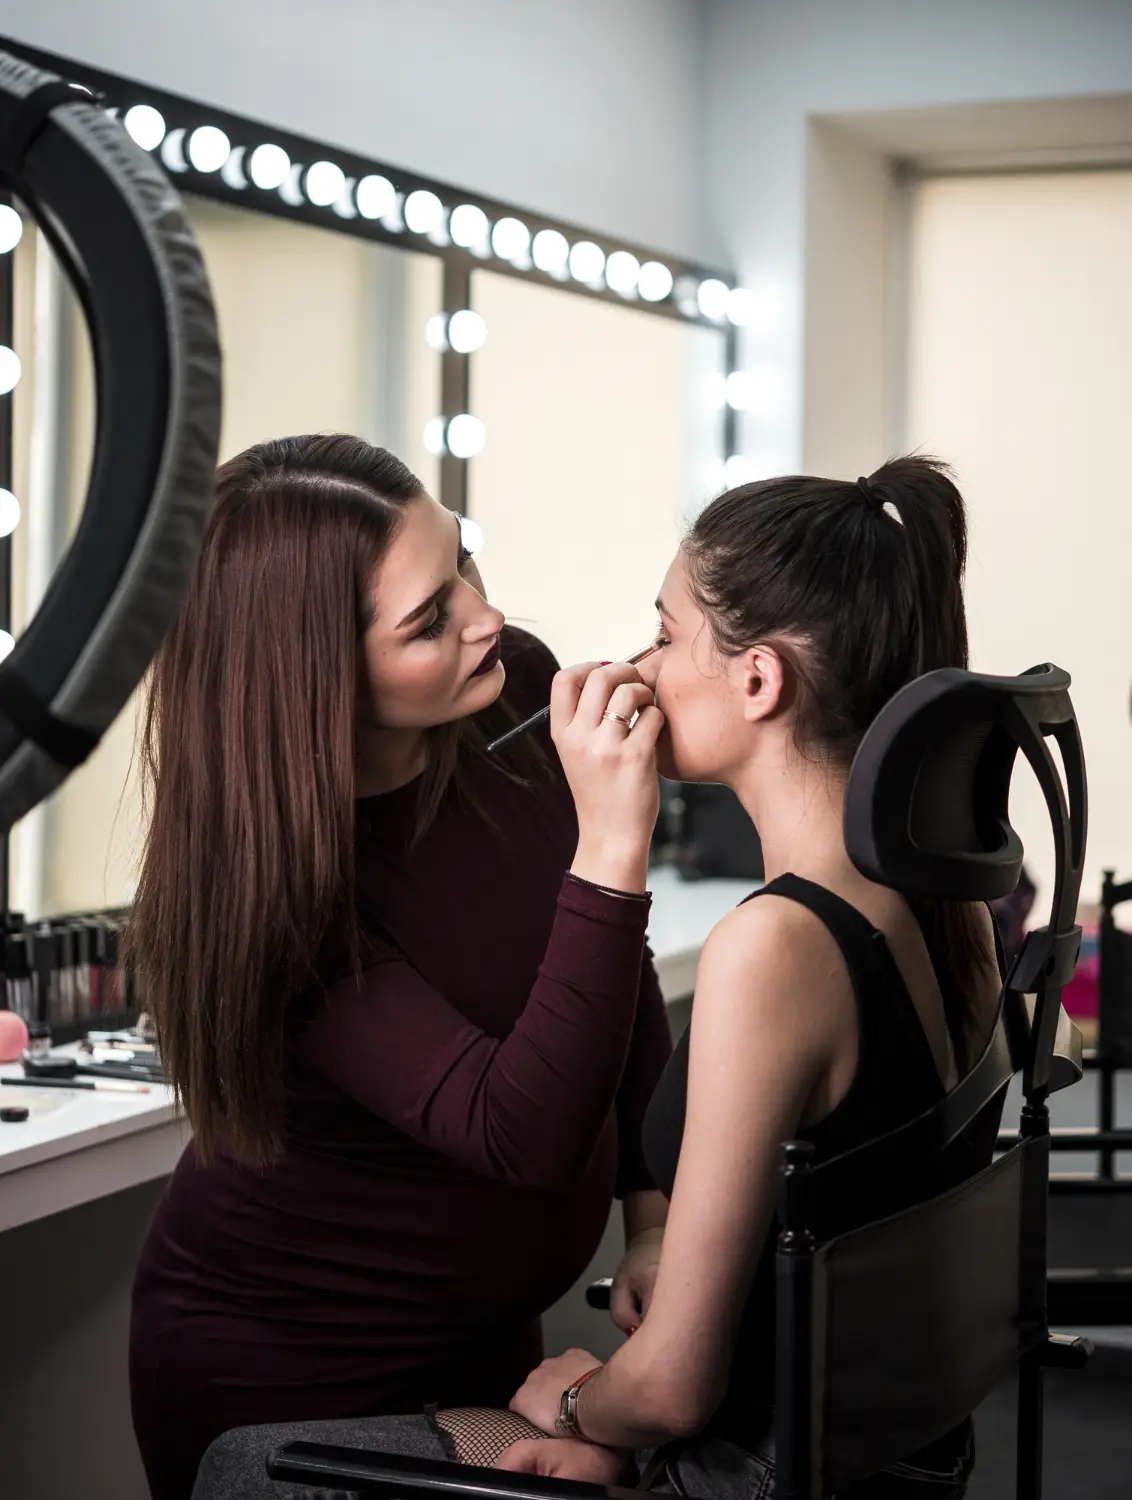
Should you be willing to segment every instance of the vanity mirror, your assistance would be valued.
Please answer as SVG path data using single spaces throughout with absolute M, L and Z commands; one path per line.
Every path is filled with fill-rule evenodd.
M 97 91 L 142 148 L 156 154 L 186 199 L 212 281 L 226 358 L 222 458 L 262 438 L 302 430 L 350 429 L 399 453 L 443 503 L 469 518 L 490 592 L 505 612 L 544 638 L 562 660 L 620 656 L 639 648 L 654 626 L 651 601 L 685 519 L 738 472 L 733 458 L 736 334 L 750 300 L 726 273 L 405 172 L 346 150 L 2 40 L 1 47 Z M 0 260 L 0 341 L 23 360 L 22 380 L 4 402 L 0 484 L 19 498 L 23 519 L 0 548 L 0 572 L 10 587 L 3 627 L 18 633 L 63 551 L 84 499 L 93 417 L 92 360 L 82 316 L 28 217 L 24 238 Z M 10 904 L 35 915 L 128 901 L 141 820 L 131 761 L 136 716 L 127 710 L 94 755 L 52 799 L 15 830 Z

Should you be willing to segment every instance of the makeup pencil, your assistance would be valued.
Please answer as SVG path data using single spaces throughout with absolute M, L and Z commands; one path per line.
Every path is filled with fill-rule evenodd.
M 547 720 L 550 714 L 550 706 L 548 705 L 486 745 L 486 753 L 493 753 L 521 735 Z M 647 658 L 657 650 L 659 646 L 655 644 L 628 659 L 624 664 L 635 665 Z

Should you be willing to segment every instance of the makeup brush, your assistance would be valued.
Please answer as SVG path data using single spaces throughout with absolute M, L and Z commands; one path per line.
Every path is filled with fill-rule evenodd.
M 550 705 L 548 705 L 488 744 L 485 753 L 493 753 L 521 735 L 547 720 L 551 712 Z M 659 645 L 655 643 L 629 659 L 623 664 L 636 665 L 659 649 Z

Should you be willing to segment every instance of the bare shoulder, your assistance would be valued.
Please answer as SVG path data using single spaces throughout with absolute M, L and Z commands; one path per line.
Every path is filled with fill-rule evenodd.
M 838 1045 L 857 1020 L 851 980 L 837 944 L 825 926 L 809 909 L 788 898 L 767 894 L 734 909 L 711 930 L 701 955 L 695 995 L 696 1008 L 702 1016 L 707 1009 L 753 1020 L 764 1035 L 771 1033 L 824 1050 Z

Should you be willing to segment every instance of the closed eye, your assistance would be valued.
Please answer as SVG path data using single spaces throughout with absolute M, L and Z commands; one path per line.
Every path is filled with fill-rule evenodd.
M 436 614 L 432 620 L 415 634 L 411 639 L 416 640 L 434 640 L 442 636 L 449 622 L 451 613 L 447 600 L 437 603 Z

